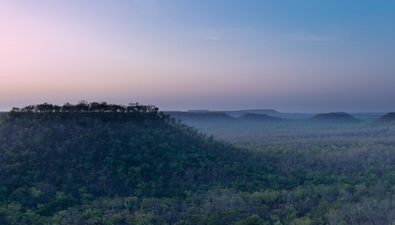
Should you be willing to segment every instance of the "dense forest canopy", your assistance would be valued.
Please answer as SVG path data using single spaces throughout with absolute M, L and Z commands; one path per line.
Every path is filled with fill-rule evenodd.
M 158 111 L 157 107 L 132 104 L 126 106 L 103 103 L 91 103 L 81 102 L 76 105 L 66 104 L 62 106 L 47 104 L 35 105 L 13 110 L 2 118 L 0 129 L 0 220 L 6 223 L 50 223 L 57 221 L 59 213 L 82 204 L 91 204 L 99 198 L 112 199 L 116 197 L 127 198 L 184 198 L 192 193 L 203 193 L 214 187 L 221 188 L 235 188 L 235 190 L 260 190 L 267 182 L 263 175 L 264 167 L 253 163 L 253 154 L 214 140 Z M 90 219 L 81 219 L 82 223 L 90 223 Z M 119 223 L 126 223 L 126 219 L 122 218 Z M 253 182 L 247 182 L 247 176 Z
M 75 105 L 67 103 L 62 106 L 47 104 L 33 105 L 13 110 L 2 115 L 0 121 L 0 224 L 263 224 L 393 224 L 395 217 L 395 138 L 395 126 L 391 123 L 371 125 L 314 126 L 297 123 L 279 123 L 233 122 L 206 120 L 194 123 L 200 131 L 184 124 L 159 111 L 156 107 L 132 103 L 126 106 L 82 101 Z M 220 142 L 200 132 L 214 135 Z

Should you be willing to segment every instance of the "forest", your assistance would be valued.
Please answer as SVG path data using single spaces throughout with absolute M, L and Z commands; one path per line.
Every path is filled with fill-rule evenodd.
M 227 119 L 195 119 L 188 121 L 189 115 L 182 114 L 184 121 L 159 111 L 157 107 L 134 103 L 122 105 L 82 101 L 75 105 L 69 103 L 59 106 L 46 103 L 13 109 L 0 115 L 0 224 L 246 224 L 295 224 L 395 224 L 395 135 L 394 114 L 388 114 L 370 122 L 357 121 L 344 114 L 339 114 L 343 123 L 334 123 L 331 116 L 329 121 L 316 123 L 317 117 L 308 122 L 298 121 L 290 122 L 282 119 L 248 114 L 236 122 L 230 117 L 215 113 L 215 117 Z M 344 123 L 345 118 L 353 123 Z M 317 116 L 326 118 L 330 114 Z

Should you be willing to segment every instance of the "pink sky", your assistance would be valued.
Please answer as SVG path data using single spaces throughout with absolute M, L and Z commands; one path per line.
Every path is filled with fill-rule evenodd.
M 320 22 L 319 26 L 281 5 L 263 3 L 247 6 L 233 1 L 228 8 L 224 7 L 225 1 L 203 1 L 199 6 L 175 0 L 167 2 L 150 0 L 144 1 L 116 1 L 111 3 L 104 1 L 58 1 L 38 0 L 33 3 L 27 0 L 7 1 L 0 2 L 0 110 L 7 110 L 12 107 L 47 102 L 61 104 L 67 102 L 77 102 L 82 99 L 90 101 L 106 101 L 125 104 L 138 101 L 145 104 L 154 104 L 165 110 L 202 108 L 211 109 L 273 108 L 285 111 L 367 110 L 372 111 L 393 110 L 389 96 L 394 94 L 394 46 L 390 38 L 395 36 L 394 23 L 388 22 L 393 16 L 388 12 L 379 8 L 381 18 L 367 22 L 362 19 L 367 12 L 363 7 L 360 11 L 352 12 L 354 17 L 314 14 L 314 4 L 304 3 L 306 7 L 301 10 Z M 277 14 L 262 14 L 253 7 L 270 11 L 277 10 Z M 359 28 L 355 26 L 356 18 L 361 19 Z

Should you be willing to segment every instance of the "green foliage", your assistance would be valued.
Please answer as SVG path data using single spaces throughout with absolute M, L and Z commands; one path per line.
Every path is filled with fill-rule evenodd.
M 207 191 L 213 187 L 232 187 L 241 190 L 258 190 L 265 185 L 264 167 L 251 163 L 254 159 L 251 154 L 229 145 L 216 141 L 211 137 L 207 137 L 196 130 L 173 120 L 164 114 L 158 113 L 155 107 L 136 104 L 125 106 L 109 105 L 105 103 L 88 103 L 82 102 L 77 105 L 66 104 L 60 107 L 47 104 L 26 107 L 14 110 L 2 118 L 0 129 L 0 185 L 2 206 L 11 210 L 0 210 L 0 216 L 7 223 L 14 221 L 24 221 L 27 217 L 31 223 L 37 223 L 41 220 L 53 219 L 57 223 L 64 223 L 81 220 L 92 224 L 113 224 L 125 219 L 115 206 L 112 218 L 98 218 L 102 214 L 101 207 L 88 207 L 92 210 L 74 211 L 67 210 L 80 205 L 90 205 L 96 198 L 113 198 L 117 196 L 143 198 L 139 206 L 131 204 L 130 209 L 151 207 L 143 213 L 139 213 L 127 216 L 129 221 L 144 221 L 160 223 L 162 216 L 155 215 L 156 209 L 161 212 L 174 211 L 172 204 L 163 208 L 162 203 L 155 207 L 156 199 L 164 197 L 177 198 L 185 197 L 187 193 L 199 193 Z M 255 180 L 261 186 L 251 186 L 245 177 Z M 67 220 L 65 217 L 76 214 Z M 24 214 L 21 218 L 14 216 Z
M 238 220 L 235 224 L 236 225 L 264 225 L 264 221 L 257 215 L 255 214 L 249 217 Z
M 265 224 L 393 224 L 395 216 L 395 126 L 343 126 L 335 128 L 319 126 L 273 125 L 267 126 L 250 122 L 227 125 L 222 122 L 199 126 L 201 130 L 240 147 L 218 141 L 158 111 L 156 107 L 133 104 L 126 106 L 113 105 L 105 103 L 88 103 L 83 101 L 75 105 L 67 104 L 60 106 L 46 104 L 24 107 L 3 115 L 0 121 L 0 224 Z

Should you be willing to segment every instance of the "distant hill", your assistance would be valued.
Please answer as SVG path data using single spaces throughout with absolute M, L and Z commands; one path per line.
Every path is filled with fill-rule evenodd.
M 271 114 L 280 113 L 276 110 L 272 109 L 250 109 L 248 110 L 240 110 L 240 111 L 253 113 L 262 114 Z
M 374 124 L 378 124 L 382 125 L 387 124 L 395 124 L 395 112 L 391 112 L 373 121 Z
M 207 110 L 201 109 L 202 110 L 196 109 L 198 110 L 194 109 L 196 110 L 189 110 L 186 112 L 193 113 L 209 113 L 210 111 L 211 110 Z
M 279 114 L 279 112 L 273 109 L 250 109 L 248 110 L 238 110 L 226 111 L 222 111 L 231 116 L 235 117 L 239 117 L 247 113 L 262 114 L 270 115 Z
M 235 117 L 239 117 L 247 113 L 262 114 L 264 115 L 265 114 L 269 116 L 278 117 L 285 119 L 298 119 L 296 120 L 302 119 L 306 119 L 311 117 L 315 115 L 312 113 L 288 113 L 280 112 L 276 110 L 272 109 L 252 109 L 250 110 L 240 110 L 226 111 L 222 111 L 224 112 L 231 116 Z
M 350 124 L 361 123 L 362 121 L 357 119 L 349 114 L 344 112 L 334 112 L 330 113 L 326 113 L 318 114 L 315 116 L 309 119 L 311 122 L 322 123 L 341 124 Z
M 178 119 L 182 120 L 184 122 L 191 122 L 208 121 L 227 122 L 236 121 L 236 118 L 233 117 L 223 112 L 200 111 L 195 111 L 181 112 L 173 111 L 175 112 L 165 112 L 168 114 L 172 117 Z
M 243 121 L 247 121 L 264 122 L 281 122 L 286 121 L 285 119 L 277 117 L 270 116 L 266 114 L 265 114 L 247 113 L 237 118 L 238 120 Z

